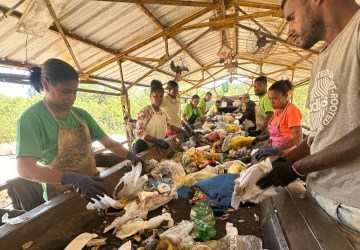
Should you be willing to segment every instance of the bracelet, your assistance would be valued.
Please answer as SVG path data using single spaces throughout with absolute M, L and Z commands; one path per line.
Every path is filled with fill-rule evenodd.
M 299 173 L 295 168 L 294 164 L 292 164 L 292 170 L 299 176 L 304 177 L 305 175 Z

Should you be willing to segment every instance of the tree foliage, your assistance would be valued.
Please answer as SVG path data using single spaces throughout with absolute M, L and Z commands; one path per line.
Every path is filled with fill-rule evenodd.
M 121 108 L 119 96 L 112 96 L 83 92 L 78 92 L 75 106 L 87 110 L 94 118 L 107 134 L 125 134 L 123 120 L 123 116 Z M 0 139 L 0 143 L 9 142 L 14 142 L 16 134 L 16 122 L 18 118 L 24 110 L 43 98 L 43 94 L 39 94 L 29 90 L 27 99 L 19 97 L 15 98 L 5 96 L 0 94 L 0 116 L 1 122 Z M 150 96 L 149 88 L 135 87 L 129 90 L 129 96 L 132 118 L 136 119 L 137 115 L 142 108 L 150 103 L 149 94 Z M 309 113 L 305 106 L 307 91 L 307 86 L 296 88 L 293 102 L 302 110 L 304 117 L 304 123 L 309 125 Z M 251 95 L 253 94 L 253 90 L 250 85 L 242 83 L 230 83 L 227 96 L 240 95 L 247 92 Z M 188 93 L 184 96 L 190 98 L 194 94 L 204 95 L 209 89 L 202 88 Z M 214 97 L 224 95 L 221 85 L 212 90 Z M 89 86 L 88 89 L 100 90 L 104 90 L 104 87 L 94 86 Z M 250 96 L 253 100 L 258 101 L 255 96 Z

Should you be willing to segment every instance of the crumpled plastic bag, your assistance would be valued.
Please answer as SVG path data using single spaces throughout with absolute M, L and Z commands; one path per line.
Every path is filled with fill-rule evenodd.
M 118 250 L 131 250 L 131 241 L 130 240 L 128 241 L 122 245 L 120 247 Z
M 192 231 L 194 223 L 187 220 L 182 220 L 179 224 L 167 230 L 160 235 L 160 237 L 167 237 L 173 239 L 171 240 L 177 244 L 177 245 L 186 242 L 193 242 L 193 238 L 190 236 L 190 232 Z
M 142 191 L 143 188 L 145 184 L 148 180 L 148 178 L 146 175 L 140 176 L 142 169 L 142 164 L 139 162 L 136 166 L 132 168 L 132 170 L 124 175 L 116 186 L 113 193 L 113 197 L 116 199 L 125 198 L 133 198 L 137 196 L 140 191 Z M 122 186 L 124 187 L 119 191 L 117 189 Z
M 191 186 L 195 184 L 196 182 L 208 179 L 217 175 L 206 170 L 202 170 L 197 172 L 189 174 L 185 176 L 175 176 L 173 177 L 174 185 L 178 187 L 183 186 Z
M 97 200 L 93 198 L 91 199 L 95 202 L 93 203 L 89 202 L 86 207 L 89 210 L 102 209 L 106 209 L 110 207 L 112 207 L 116 209 L 122 208 L 122 207 L 121 203 L 104 194 L 104 196 L 97 195 L 100 199 L 101 200 Z
M 172 218 L 170 213 L 165 213 L 161 215 L 152 218 L 148 221 L 145 221 L 141 219 L 136 220 L 123 225 L 120 229 L 116 234 L 117 237 L 123 240 L 124 239 L 137 233 L 140 231 L 147 229 L 151 229 L 159 227 L 162 223 L 164 221 L 168 221 L 168 225 L 163 228 L 169 228 L 173 226 L 174 222 Z
M 146 218 L 148 213 L 148 211 L 143 211 L 145 212 L 140 211 L 140 204 L 138 204 L 134 201 L 130 203 L 123 209 L 125 210 L 125 214 L 114 219 L 114 221 L 109 225 L 105 227 L 104 232 L 105 233 L 111 230 L 111 229 L 115 229 L 116 232 L 123 224 L 124 224 L 130 220 L 131 220 L 137 217 Z
M 267 174 L 272 170 L 272 166 L 269 157 L 266 160 L 258 163 L 252 166 L 241 172 L 239 178 L 234 180 L 235 185 L 234 190 L 232 197 L 231 206 L 237 210 L 241 201 L 244 203 L 249 201 L 251 202 L 258 203 L 267 198 L 273 196 L 277 194 L 275 187 L 272 186 L 268 188 L 264 189 L 260 189 L 256 184 L 258 180 Z
M 239 135 L 240 136 L 229 137 L 225 138 L 225 139 L 222 145 L 222 152 L 224 152 L 228 151 L 232 149 L 239 149 L 243 147 L 249 147 L 255 138 L 256 137 L 247 137 Z
M 75 238 L 66 246 L 64 250 L 79 250 L 83 249 L 88 242 L 92 239 L 98 237 L 98 235 L 96 234 L 91 234 L 86 232 L 79 235 Z
M 6 213 L 2 216 L 2 223 L 4 223 L 5 225 L 5 223 L 13 225 L 18 224 L 23 222 L 23 218 L 22 220 L 19 216 L 13 218 L 9 218 L 9 215 L 10 214 Z
M 185 176 L 186 174 L 183 167 L 181 163 L 176 163 L 175 161 L 171 160 L 166 160 L 161 162 L 160 161 L 159 167 L 160 165 L 160 170 L 164 169 L 170 172 L 171 172 L 171 176 L 176 176 L 174 175 L 181 176 Z
M 173 199 L 177 199 L 178 198 L 177 189 L 176 187 L 173 187 L 170 193 L 166 193 L 160 194 L 156 191 L 153 192 L 149 192 L 143 191 L 138 194 L 138 196 L 140 200 L 140 204 L 139 208 L 142 214 L 143 213 L 147 213 L 156 209 L 166 204 Z

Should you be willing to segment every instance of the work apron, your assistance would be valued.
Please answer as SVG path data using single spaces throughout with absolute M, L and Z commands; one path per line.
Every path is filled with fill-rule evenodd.
M 152 106 L 151 104 L 150 106 L 154 114 L 147 124 L 145 128 L 145 132 L 151 136 L 158 139 L 165 139 L 166 137 L 167 126 L 166 115 L 159 112 L 156 112 Z M 154 145 L 152 143 L 148 143 L 149 147 L 150 146 Z
M 75 113 L 70 110 L 70 112 L 80 124 L 80 128 L 65 128 L 61 126 L 55 115 L 47 103 L 43 101 L 46 107 L 56 122 L 59 128 L 58 133 L 58 151 L 57 155 L 50 163 L 47 167 L 61 172 L 75 172 L 90 176 L 95 176 L 99 174 L 99 172 L 96 167 L 94 153 L 92 147 L 92 142 L 89 130 L 87 124 L 78 117 Z M 68 185 L 54 184 L 47 184 L 46 186 L 47 196 L 48 200 L 53 198 L 67 191 L 72 189 L 72 187 Z
M 280 125 L 284 117 L 285 112 L 286 113 L 289 103 L 288 103 L 280 116 L 276 124 L 272 125 L 271 124 L 272 120 L 275 115 L 271 118 L 268 124 L 268 127 L 270 135 L 270 142 L 273 148 L 274 147 L 278 147 L 289 141 L 289 138 L 283 136 L 280 132 Z M 293 149 L 296 146 L 280 151 L 280 154 L 285 154 Z
M 261 129 L 263 126 L 265 122 L 265 117 L 263 116 L 259 105 L 258 104 L 255 108 L 256 124 L 257 129 Z

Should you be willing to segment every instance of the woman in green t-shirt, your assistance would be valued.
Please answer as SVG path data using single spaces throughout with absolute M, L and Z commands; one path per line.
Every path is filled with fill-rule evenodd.
M 20 117 L 17 123 L 17 148 L 16 152 L 18 173 L 21 178 L 44 183 L 44 199 L 50 199 L 73 187 L 80 195 L 93 202 L 92 198 L 99 199 L 96 195 L 101 195 L 105 192 L 95 180 L 99 173 L 96 167 L 94 155 L 92 148 L 92 142 L 97 140 L 105 147 L 121 157 L 129 159 L 136 163 L 144 161 L 105 134 L 88 112 L 82 109 L 73 107 L 78 89 L 79 81 L 79 75 L 70 64 L 58 59 L 48 59 L 39 67 L 35 67 L 30 70 L 30 78 L 31 84 L 37 92 L 45 91 L 44 99 L 36 103 L 26 110 Z

